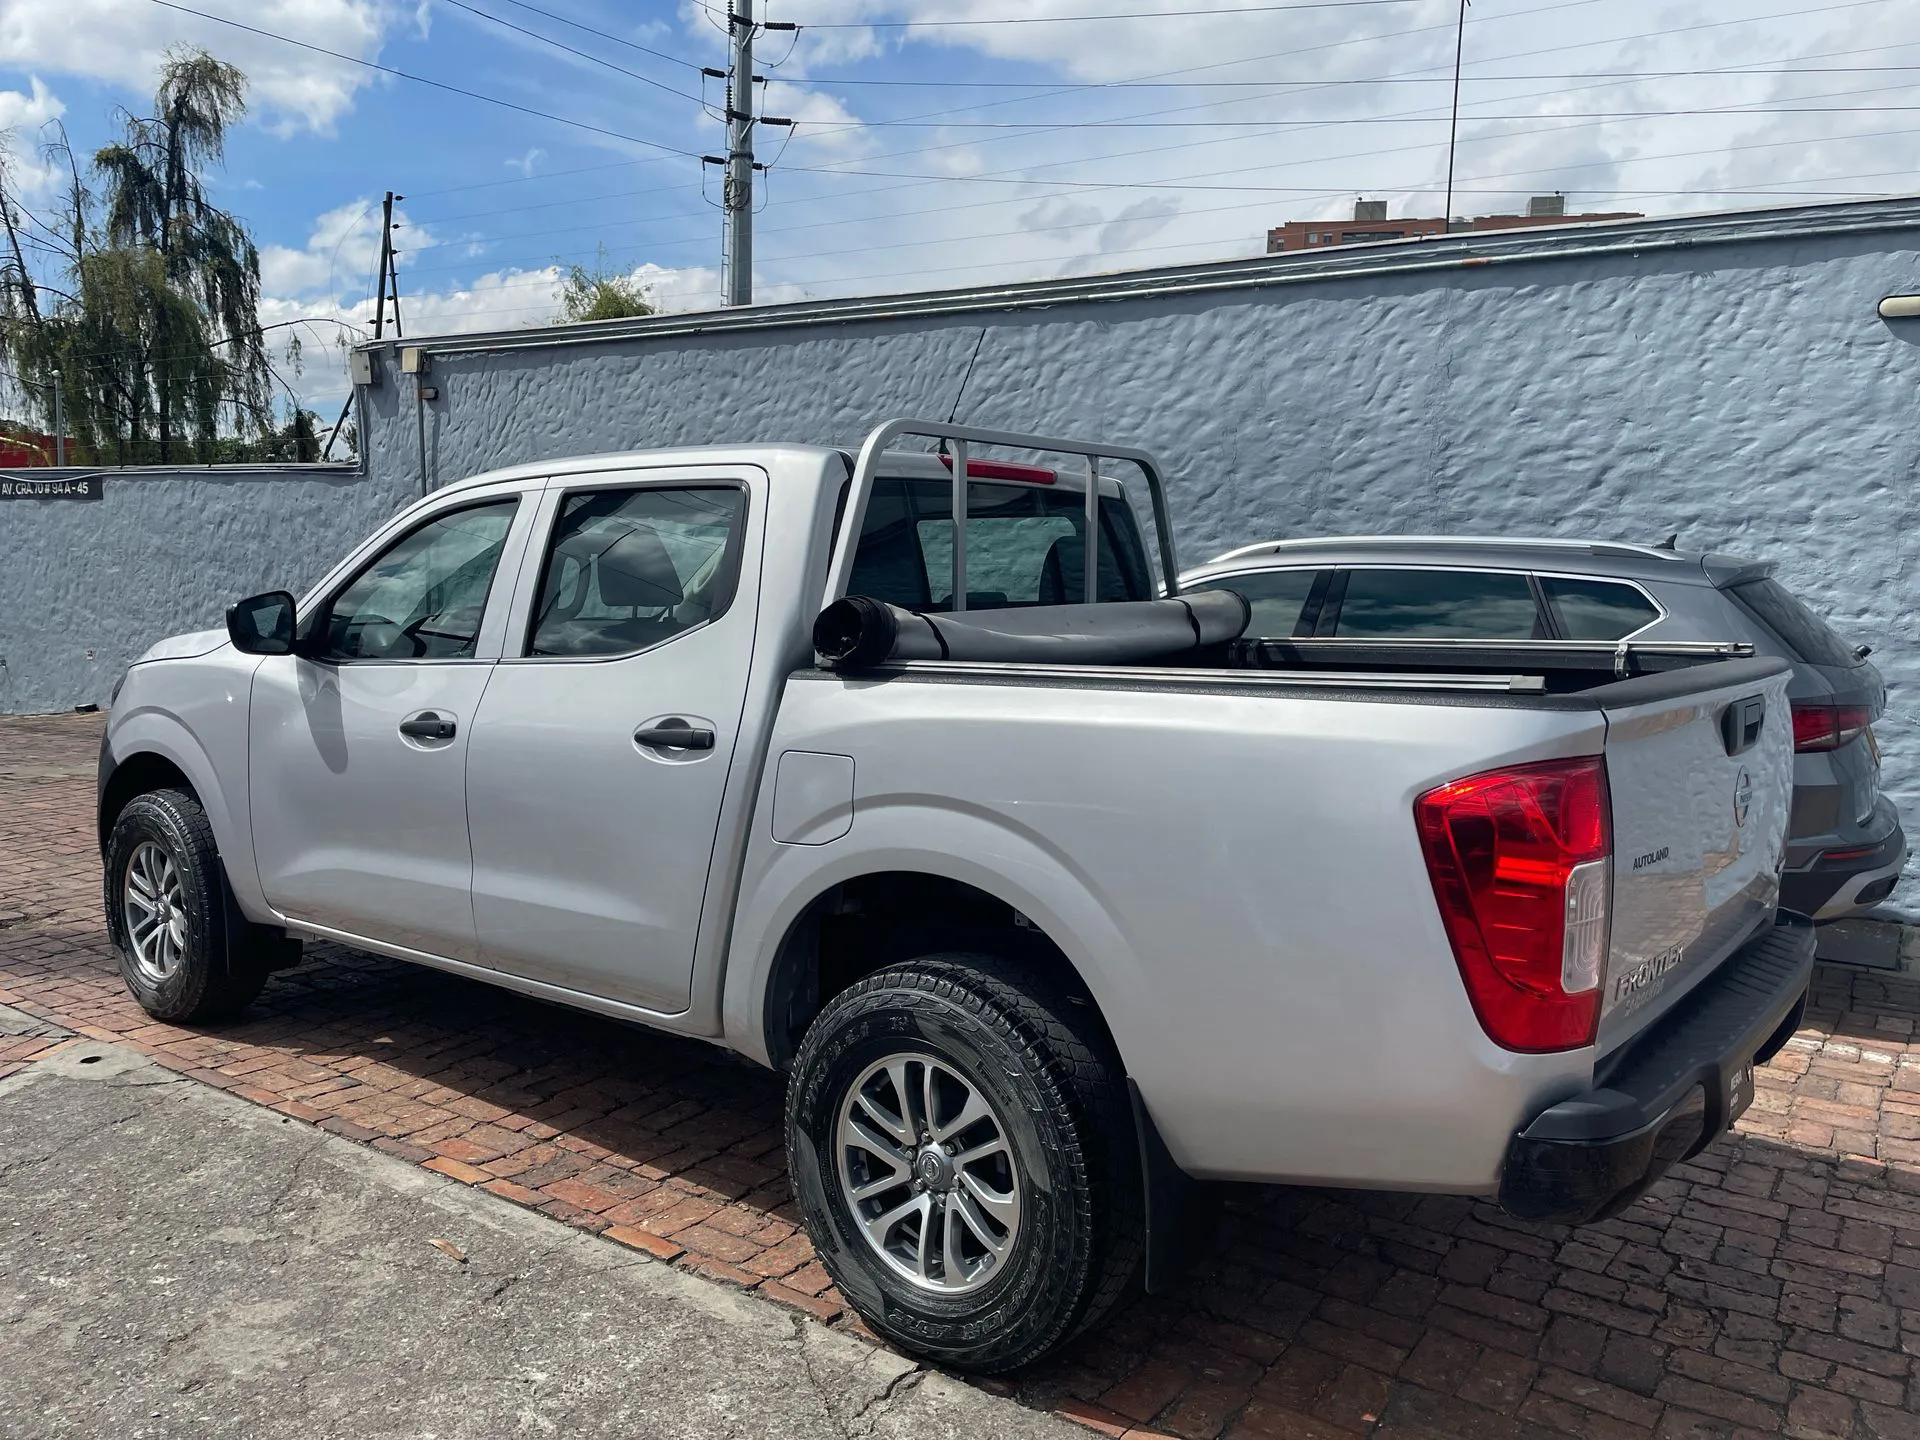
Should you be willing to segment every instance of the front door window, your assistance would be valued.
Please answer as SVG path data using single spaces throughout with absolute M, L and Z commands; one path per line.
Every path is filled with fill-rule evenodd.
M 441 515 L 403 536 L 352 580 L 328 607 L 319 658 L 330 660 L 432 660 L 472 658 L 492 581 L 518 502 L 506 500 Z

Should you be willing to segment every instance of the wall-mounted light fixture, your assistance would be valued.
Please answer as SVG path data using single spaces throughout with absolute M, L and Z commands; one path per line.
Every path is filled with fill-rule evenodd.
M 429 370 L 427 353 L 423 347 L 401 347 L 400 355 L 401 372 L 412 375 L 423 375 Z
M 1889 295 L 1879 302 L 1878 313 L 1883 319 L 1920 318 L 1920 294 Z

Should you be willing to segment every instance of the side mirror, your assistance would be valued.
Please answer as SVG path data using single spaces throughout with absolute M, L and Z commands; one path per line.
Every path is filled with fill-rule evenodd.
M 296 606 L 295 598 L 286 591 L 274 591 L 241 600 L 228 609 L 227 628 L 233 646 L 243 653 L 259 655 L 286 655 L 294 651 Z

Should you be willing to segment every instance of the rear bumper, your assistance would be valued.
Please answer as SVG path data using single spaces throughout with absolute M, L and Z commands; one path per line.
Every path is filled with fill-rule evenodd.
M 1520 1219 L 1570 1224 L 1589 1223 L 1623 1209 L 1674 1164 L 1697 1153 L 1727 1128 L 1752 1099 L 1751 1066 L 1772 1057 L 1799 1024 L 1814 963 L 1814 927 L 1801 916 L 1782 914 L 1772 928 L 1744 946 L 1650 1030 L 1604 1064 L 1594 1089 L 1548 1108 L 1511 1141 L 1498 1197 L 1504 1210 Z
M 1824 921 L 1864 912 L 1887 899 L 1904 868 L 1908 847 L 1895 807 L 1882 797 L 1865 836 L 1856 841 L 1843 835 L 1812 843 L 1822 847 L 1782 873 L 1780 906 Z M 1791 841 L 1790 852 L 1799 851 L 1809 842 Z

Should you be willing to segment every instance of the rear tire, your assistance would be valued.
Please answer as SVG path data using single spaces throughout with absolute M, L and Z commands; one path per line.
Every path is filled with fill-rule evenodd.
M 870 974 L 830 1000 L 808 1029 L 793 1066 L 787 1112 L 789 1161 L 798 1201 L 817 1253 L 843 1295 L 875 1330 L 906 1349 L 955 1368 L 991 1374 L 1032 1364 L 1097 1321 L 1126 1289 L 1143 1253 L 1141 1182 L 1130 1104 L 1111 1048 L 1078 1006 L 995 956 L 935 954 Z
M 287 943 L 246 923 L 230 903 L 219 855 L 204 810 L 190 792 L 162 789 L 132 797 L 114 820 L 105 858 L 105 898 L 109 928 L 125 983 L 142 1008 L 155 1019 L 178 1024 L 234 1019 L 257 997 L 277 957 L 274 949 Z

